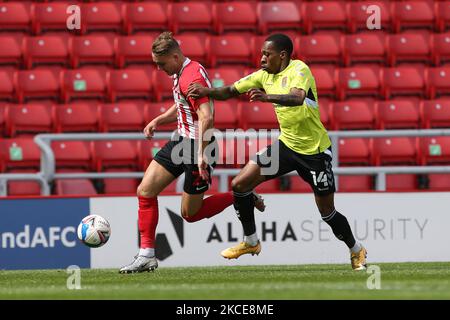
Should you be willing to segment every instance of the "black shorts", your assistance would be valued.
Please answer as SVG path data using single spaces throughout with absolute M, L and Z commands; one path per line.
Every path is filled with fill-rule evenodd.
M 189 194 L 200 194 L 207 191 L 211 182 L 212 169 L 216 166 L 218 151 L 217 143 L 213 137 L 205 152 L 205 153 L 210 155 L 208 162 L 209 164 L 207 169 L 210 177 L 210 181 L 206 181 L 201 178 L 199 174 L 197 158 L 198 146 L 198 141 L 188 138 L 179 137 L 177 141 L 168 141 L 155 156 L 154 159 L 175 177 L 177 178 L 183 173 L 185 172 L 184 191 Z
M 261 173 L 266 177 L 266 181 L 286 174 L 295 170 L 304 181 L 308 182 L 316 195 L 327 195 L 335 192 L 335 187 L 334 176 L 331 163 L 332 157 L 331 147 L 324 152 L 313 155 L 308 155 L 300 154 L 287 147 L 282 141 L 278 140 L 276 142 L 259 152 L 253 160 L 261 167 Z M 274 165 L 273 161 L 278 157 L 271 155 L 276 152 L 276 148 L 279 148 L 278 166 Z M 264 173 L 264 169 L 270 168 L 273 170 L 267 170 L 267 174 Z

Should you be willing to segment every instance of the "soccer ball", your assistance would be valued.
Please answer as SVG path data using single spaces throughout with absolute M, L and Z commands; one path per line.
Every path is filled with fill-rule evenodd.
M 78 227 L 77 232 L 78 238 L 86 245 L 93 248 L 97 248 L 103 246 L 108 240 L 110 236 L 111 232 L 111 228 L 109 222 L 104 218 L 98 215 L 89 215 L 82 219 Z

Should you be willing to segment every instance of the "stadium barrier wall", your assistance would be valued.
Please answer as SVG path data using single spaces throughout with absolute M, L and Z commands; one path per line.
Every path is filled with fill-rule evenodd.
M 0 269 L 33 269 L 66 268 L 70 265 L 77 265 L 83 268 L 117 268 L 130 262 L 138 249 L 137 212 L 137 201 L 135 197 L 96 197 L 71 199 L 25 199 L 0 201 L 2 220 L 0 224 Z M 181 196 L 161 196 L 159 200 L 160 216 L 157 230 L 158 256 L 162 267 L 295 264 L 334 263 L 349 263 L 349 253 L 344 243 L 336 239 L 328 225 L 320 219 L 312 194 L 265 194 L 267 212 L 256 214 L 257 231 L 262 242 L 262 253 L 258 256 L 246 255 L 237 260 L 224 260 L 219 251 L 242 240 L 242 229 L 232 207 L 213 218 L 194 223 L 187 223 L 178 214 L 181 200 Z M 337 209 L 347 217 L 356 237 L 368 248 L 368 262 L 450 261 L 450 251 L 445 247 L 450 241 L 448 229 L 450 225 L 450 193 L 425 192 L 421 193 L 338 193 L 335 200 Z M 110 241 L 102 248 L 90 249 L 76 239 L 76 229 L 81 218 L 89 214 L 98 214 L 109 220 L 112 230 Z

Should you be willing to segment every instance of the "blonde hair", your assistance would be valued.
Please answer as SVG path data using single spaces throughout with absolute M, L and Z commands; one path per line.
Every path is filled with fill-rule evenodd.
M 153 43 L 152 46 L 152 52 L 157 56 L 162 56 L 172 52 L 172 51 L 176 50 L 180 50 L 179 44 L 178 43 L 173 37 L 173 36 L 172 32 L 162 32 L 158 37 Z

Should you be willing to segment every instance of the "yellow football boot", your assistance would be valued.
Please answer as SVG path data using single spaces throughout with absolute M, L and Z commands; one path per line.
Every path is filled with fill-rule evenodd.
M 245 242 L 241 242 L 241 243 L 233 247 L 228 248 L 222 251 L 221 254 L 224 258 L 231 259 L 236 259 L 242 255 L 244 254 L 248 254 L 257 255 L 260 253 L 261 249 L 261 245 L 259 241 L 258 241 L 257 245 L 253 246 L 251 246 Z

